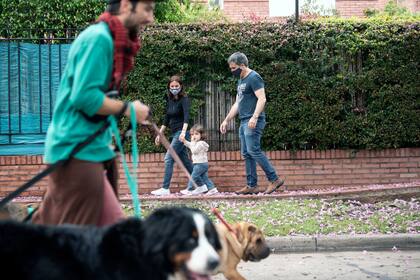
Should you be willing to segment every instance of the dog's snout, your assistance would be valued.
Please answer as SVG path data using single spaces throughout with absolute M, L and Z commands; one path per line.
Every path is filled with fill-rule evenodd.
M 271 251 L 269 247 L 268 246 L 264 248 L 264 251 L 263 249 L 261 254 L 261 256 L 260 254 L 261 259 L 265 259 L 266 258 L 270 255 Z
M 215 270 L 218 267 L 220 263 L 219 259 L 213 258 L 212 258 L 208 260 L 207 264 L 208 270 L 213 271 L 211 270 Z

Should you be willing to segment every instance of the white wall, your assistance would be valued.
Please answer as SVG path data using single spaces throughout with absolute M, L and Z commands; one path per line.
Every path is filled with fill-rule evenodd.
M 295 0 L 269 0 L 269 7 L 270 11 L 269 12 L 270 16 L 290 16 L 295 14 Z M 335 7 L 335 0 L 317 0 L 317 4 L 323 6 L 328 9 L 334 9 Z M 299 6 L 301 7 L 304 3 L 305 0 L 299 0 Z

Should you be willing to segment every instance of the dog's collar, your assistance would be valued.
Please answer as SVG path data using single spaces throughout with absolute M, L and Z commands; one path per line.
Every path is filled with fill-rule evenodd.
M 245 249 L 244 247 L 244 252 L 242 258 L 241 259 L 245 261 L 248 261 L 248 259 L 245 259 L 245 257 L 248 258 L 247 254 L 247 250 L 249 245 L 249 242 L 247 242 Z

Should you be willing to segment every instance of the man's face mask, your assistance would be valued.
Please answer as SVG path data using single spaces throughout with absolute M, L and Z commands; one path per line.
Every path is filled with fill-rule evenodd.
M 232 71 L 231 72 L 234 77 L 239 78 L 242 71 L 242 70 L 239 66 L 238 68 Z

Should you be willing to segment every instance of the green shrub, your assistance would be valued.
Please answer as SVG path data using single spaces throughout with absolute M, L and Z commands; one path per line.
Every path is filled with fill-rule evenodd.
M 160 25 L 148 29 L 144 37 L 144 46 L 137 59 L 136 70 L 129 76 L 127 91 L 130 98 L 140 98 L 151 105 L 157 119 L 164 115 L 164 95 L 166 82 L 169 76 L 175 73 L 182 73 L 186 80 L 189 94 L 194 98 L 193 107 L 195 113 L 207 93 L 202 90 L 202 84 L 207 80 L 215 81 L 230 94 L 235 95 L 236 83 L 228 70 L 226 59 L 233 51 L 242 51 L 248 55 L 252 68 L 259 72 L 266 82 L 268 123 L 263 138 L 264 150 L 315 148 L 319 149 L 332 148 L 383 148 L 420 146 L 420 83 L 418 77 L 420 56 L 419 23 L 365 22 L 337 20 L 332 22 L 309 22 L 298 25 L 288 24 L 276 24 Z M 143 151 L 155 151 L 149 139 L 147 146 L 142 146 Z
M 136 68 L 129 76 L 126 87 L 128 98 L 140 98 L 152 106 L 156 121 L 164 114 L 164 95 L 167 78 L 175 73 L 182 73 L 188 85 L 188 92 L 193 100 L 193 115 L 196 114 L 205 94 L 202 87 L 205 81 L 215 81 L 229 94 L 235 95 L 235 81 L 228 70 L 226 59 L 232 53 L 239 50 L 247 54 L 251 63 L 251 67 L 260 73 L 266 82 L 268 123 L 263 139 L 263 146 L 265 150 L 316 148 L 382 148 L 420 146 L 420 83 L 418 77 L 420 54 L 420 26 L 418 20 L 411 18 L 400 19 L 396 22 L 388 18 L 373 18 L 365 20 L 324 19 L 302 23 L 298 25 L 266 23 L 256 24 L 166 24 L 149 27 L 143 35 L 143 48 L 136 61 Z M 79 28 L 94 20 L 104 9 L 104 0 L 76 0 L 70 1 L 46 0 L 0 0 L 0 25 L 15 36 L 31 36 L 27 28 L 47 29 L 52 28 Z M 176 14 L 181 2 L 174 0 L 160 1 L 156 13 L 158 21 L 176 21 L 183 19 Z M 148 133 L 141 133 L 141 151 L 156 151 Z
M 5 31 L 8 31 L 10 36 L 15 37 L 23 37 L 44 35 L 47 32 L 63 36 L 64 33 L 50 31 L 52 29 L 56 30 L 71 29 L 80 29 L 95 21 L 100 14 L 105 10 L 107 1 L 105 0 L 73 0 L 69 1 L 55 0 L 0 0 L 0 36 L 6 37 Z M 212 21 L 216 20 L 221 21 L 225 20 L 220 11 L 216 10 L 210 10 L 200 4 L 191 4 L 189 0 L 158 0 L 156 3 L 155 18 L 157 23 L 174 22 L 191 22 Z
M 375 10 L 377 9 L 367 9 L 363 12 L 367 17 L 374 18 L 398 20 L 398 19 L 415 20 L 419 21 L 420 19 L 420 14 L 411 12 L 410 10 L 400 4 L 395 0 L 389 0 L 385 6 L 383 11 Z
M 105 10 L 106 4 L 106 0 L 74 0 L 70 1 L 50 0 L 0 0 L 0 25 L 3 33 L 7 30 L 12 37 L 20 37 L 37 36 L 33 33 L 43 34 L 52 29 L 58 30 L 63 29 L 79 29 L 84 27 L 88 24 L 92 22 Z

